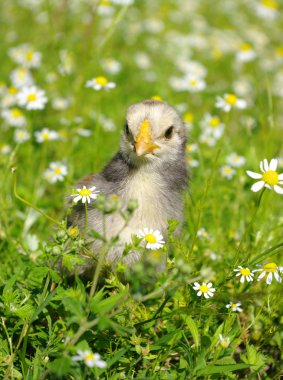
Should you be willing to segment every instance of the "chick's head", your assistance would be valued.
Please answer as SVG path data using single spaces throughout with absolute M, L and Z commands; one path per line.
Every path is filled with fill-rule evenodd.
M 177 159 L 184 155 L 186 140 L 186 132 L 185 127 L 181 119 L 175 110 L 166 103 L 158 101 L 146 100 L 135 104 L 129 107 L 127 113 L 125 126 L 122 132 L 121 145 L 121 153 L 125 156 L 135 165 L 139 165 L 145 163 L 160 163 L 160 160 L 169 162 Z

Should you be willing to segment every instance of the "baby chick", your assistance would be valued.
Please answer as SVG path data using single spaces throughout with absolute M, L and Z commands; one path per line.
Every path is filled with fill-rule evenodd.
M 100 173 L 90 175 L 80 180 L 76 187 L 81 188 L 85 185 L 88 188 L 95 186 L 99 191 L 107 196 L 117 194 L 126 207 L 129 200 L 136 199 L 138 206 L 127 225 L 118 212 L 105 216 L 104 227 L 102 214 L 90 204 L 88 211 L 88 231 L 94 230 L 102 234 L 104 229 L 108 239 L 119 234 L 119 243 L 110 249 L 106 256 L 106 260 L 114 264 L 121 258 L 128 266 L 140 259 L 140 253 L 132 250 L 128 255 L 122 258 L 125 243 L 131 242 L 132 235 L 137 235 L 139 229 L 150 228 L 157 230 L 166 238 L 168 220 L 172 219 L 182 221 L 183 209 L 181 194 L 187 183 L 187 173 L 185 156 L 186 132 L 183 122 L 174 109 L 166 103 L 160 101 L 146 100 L 128 107 L 125 126 L 122 132 L 119 151 Z M 72 226 L 78 226 L 80 230 L 84 231 L 86 219 L 84 205 L 74 205 L 69 221 Z M 98 254 L 101 243 L 98 239 L 90 246 L 95 255 Z M 81 267 L 79 272 L 89 271 L 92 264 L 88 263 L 85 268 Z

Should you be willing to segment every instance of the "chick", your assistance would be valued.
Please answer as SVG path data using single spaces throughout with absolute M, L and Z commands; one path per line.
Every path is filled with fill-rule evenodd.
M 130 200 L 136 199 L 138 206 L 126 227 L 124 219 L 117 213 L 106 215 L 104 228 L 102 214 L 90 204 L 88 212 L 88 231 L 95 230 L 102 234 L 104 229 L 108 239 L 119 234 L 119 243 L 110 249 L 106 256 L 106 260 L 114 265 L 121 258 L 126 264 L 130 265 L 140 259 L 140 252 L 132 251 L 126 256 L 122 257 L 125 244 L 131 242 L 132 235 L 136 235 L 139 229 L 148 228 L 159 230 L 166 240 L 168 220 L 172 219 L 182 221 L 183 209 L 181 193 L 187 183 L 187 172 L 185 156 L 186 132 L 183 122 L 174 109 L 165 102 L 146 100 L 129 107 L 126 116 L 126 122 L 121 135 L 121 141 L 119 151 L 100 173 L 90 175 L 80 180 L 76 187 L 80 188 L 84 185 L 88 188 L 95 186 L 99 191 L 107 196 L 117 194 L 125 206 Z M 74 226 L 78 226 L 82 232 L 86 226 L 85 209 L 83 205 L 77 205 L 73 207 L 69 222 Z M 91 248 L 95 255 L 99 254 L 101 241 L 97 240 L 92 243 Z M 93 263 L 87 263 L 85 267 L 81 267 L 79 272 L 89 271 Z

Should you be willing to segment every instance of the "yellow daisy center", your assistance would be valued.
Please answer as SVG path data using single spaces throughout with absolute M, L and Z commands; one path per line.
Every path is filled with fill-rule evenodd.
M 223 348 L 227 348 L 229 345 L 229 340 L 228 339 L 224 339 L 220 341 L 220 344 Z
M 206 285 L 201 285 L 199 288 L 199 290 L 203 293 L 207 293 L 209 291 L 209 287 Z
M 194 117 L 192 113 L 188 112 L 186 112 L 183 116 L 183 120 L 188 123 L 191 123 L 193 121 Z
M 268 171 L 266 171 L 262 176 L 262 180 L 266 183 L 271 186 L 277 185 L 279 181 L 278 174 L 276 171 L 270 170 Z
M 105 77 L 102 76 L 98 76 L 96 79 L 96 83 L 102 86 L 103 86 L 107 85 L 108 81 Z
M 48 141 L 50 136 L 48 132 L 43 132 L 42 136 L 43 140 L 47 141 L 47 139 Z
M 23 117 L 22 116 L 23 114 L 22 113 L 19 109 L 15 108 L 14 107 L 11 111 L 11 113 L 12 117 L 17 118 Z
M 94 358 L 94 354 L 90 353 L 86 355 L 84 359 L 86 361 L 95 359 Z
M 33 58 L 33 52 L 31 51 L 29 51 L 26 53 L 26 57 L 27 61 L 31 61 Z
M 245 268 L 241 268 L 240 271 L 240 273 L 244 276 L 249 276 L 251 273 L 249 269 Z
M 27 100 L 30 102 L 35 101 L 37 99 L 37 95 L 35 93 L 31 93 L 27 96 Z
M 55 168 L 54 171 L 54 173 L 59 175 L 60 173 L 61 175 L 62 170 L 61 172 L 61 168 Z
M 261 3 L 264 6 L 269 8 L 276 9 L 274 10 L 278 9 L 278 3 L 273 0 L 262 0 Z
M 267 272 L 272 272 L 272 273 L 276 271 L 278 267 L 275 263 L 271 262 L 271 263 L 264 264 L 263 266 L 263 270 Z
M 160 96 L 156 95 L 154 96 L 152 96 L 151 99 L 157 101 L 163 101 L 163 100 Z
M 79 191 L 79 195 L 84 196 L 82 197 L 86 197 L 90 195 L 91 195 L 92 191 L 89 189 L 82 189 Z
M 76 227 L 71 227 L 69 230 L 69 236 L 72 237 L 77 237 L 79 233 L 78 228 Z
M 238 307 L 235 303 L 234 303 L 230 306 L 234 309 Z
M 277 47 L 276 50 L 276 55 L 280 56 L 278 57 L 283 57 L 283 46 L 279 46 L 281 47 Z
M 223 172 L 226 174 L 230 174 L 232 171 L 233 170 L 229 167 L 225 167 L 227 168 L 224 168 Z
M 16 87 L 12 86 L 10 88 L 9 86 L 8 92 L 12 95 L 14 95 L 18 93 L 18 89 Z
M 216 128 L 220 123 L 220 119 L 217 117 L 212 117 L 209 122 L 209 124 L 212 128 Z
M 149 243 L 153 244 L 157 242 L 157 239 L 155 235 L 150 233 L 151 234 L 146 234 L 145 236 L 145 240 Z
M 225 96 L 225 100 L 228 104 L 233 105 L 235 105 L 237 101 L 237 96 L 233 94 L 229 94 Z
M 250 51 L 251 49 L 251 45 L 247 44 L 249 43 L 245 43 L 241 45 L 240 49 L 243 51 Z
M 99 6 L 110 7 L 111 5 L 110 1 L 108 0 L 102 0 L 99 2 Z
M 191 79 L 190 81 L 189 79 L 189 83 L 193 86 L 196 86 L 198 83 L 199 82 L 195 79 Z
M 20 68 L 18 71 L 18 76 L 19 74 L 20 78 L 23 78 L 27 73 L 25 69 L 24 68 Z

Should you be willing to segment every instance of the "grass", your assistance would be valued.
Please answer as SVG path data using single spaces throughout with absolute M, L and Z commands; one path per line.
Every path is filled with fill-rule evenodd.
M 45 91 L 49 101 L 43 110 L 28 111 L 21 107 L 30 137 L 25 143 L 16 143 L 14 130 L 3 116 L 1 126 L 0 181 L 0 259 L 0 377 L 4 379 L 240 379 L 279 379 L 282 374 L 283 335 L 282 330 L 282 283 L 266 284 L 265 278 L 241 284 L 234 271 L 239 265 L 253 269 L 267 262 L 282 264 L 283 235 L 282 196 L 268 189 L 254 194 L 250 189 L 254 181 L 246 175 L 245 170 L 258 171 L 259 162 L 265 158 L 283 157 L 282 142 L 282 92 L 278 91 L 282 61 L 279 36 L 282 29 L 282 17 L 269 20 L 257 15 L 252 1 L 215 1 L 212 8 L 209 0 L 195 2 L 169 1 L 137 1 L 129 6 L 112 5 L 113 15 L 101 15 L 96 1 L 40 1 L 31 7 L 28 0 L 21 2 L 10 0 L 0 4 L 2 45 L 1 53 L 1 113 L 13 106 L 6 104 L 11 71 L 19 66 L 7 55 L 11 48 L 27 43 L 42 54 L 42 61 L 38 68 L 30 69 L 36 84 Z M 127 105 L 158 95 L 176 107 L 185 118 L 191 118 L 188 154 L 191 176 L 190 187 L 184 194 L 184 221 L 181 237 L 175 238 L 176 222 L 170 221 L 168 229 L 169 239 L 162 252 L 167 258 L 167 269 L 159 274 L 155 269 L 158 255 L 145 250 L 143 260 L 130 269 L 120 264 L 110 272 L 100 259 L 94 278 L 89 280 L 77 276 L 70 278 L 59 273 L 53 261 L 62 259 L 70 271 L 83 255 L 90 255 L 81 236 L 70 236 L 65 226 L 66 218 L 65 198 L 80 177 L 100 170 L 117 151 Z M 191 60 L 201 63 L 207 71 L 205 89 L 200 92 L 177 91 L 169 85 L 170 77 L 182 77 L 178 64 Z M 225 125 L 224 134 L 211 146 L 202 139 L 201 124 L 206 113 L 218 116 Z M 238 94 L 248 102 L 247 108 L 226 113 L 215 107 L 216 97 L 229 92 Z M 43 174 L 53 161 L 62 161 L 69 170 L 63 181 L 49 183 Z M 102 75 L 116 83 L 116 88 L 107 92 L 85 88 L 86 80 Z M 73 359 L 80 349 L 100 354 L 107 367 L 101 368 Z M 246 159 L 229 179 L 222 174 L 222 167 L 227 164 L 227 156 L 234 152 Z M 235 58 L 242 42 L 248 42 L 258 55 L 250 62 L 241 63 Z M 37 143 L 33 134 L 44 127 L 57 131 L 61 136 L 60 140 Z M 213 281 L 216 292 L 212 298 L 198 297 L 192 284 Z M 121 64 L 121 70 L 115 74 L 107 72 L 106 58 L 113 58 Z M 120 206 L 114 202 L 111 206 L 101 198 L 96 206 L 109 213 Z M 241 302 L 243 312 L 234 312 L 225 307 L 230 301 Z M 54 105 L 59 97 L 67 101 L 67 106 L 60 109 Z M 92 136 L 84 137 L 77 133 L 79 128 L 90 130 Z M 110 119 L 115 127 L 110 132 L 104 128 L 107 124 L 103 118 Z M 103 252 L 108 252 L 110 242 L 104 241 Z M 125 218 L 132 217 L 130 208 Z M 11 150 L 5 154 L 4 144 Z M 95 238 L 105 239 L 94 232 Z M 227 340 L 221 344 L 220 335 Z M 197 143 L 196 151 L 191 149 Z

